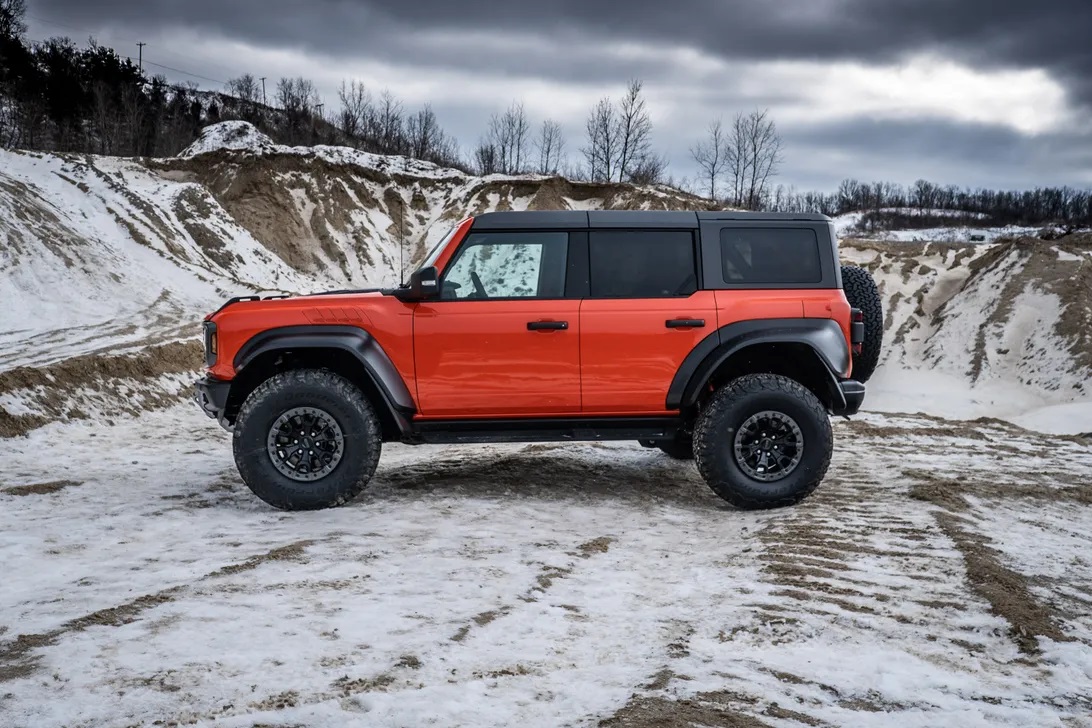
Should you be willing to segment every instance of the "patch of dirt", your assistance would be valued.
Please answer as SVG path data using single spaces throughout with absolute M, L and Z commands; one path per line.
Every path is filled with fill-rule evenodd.
M 347 675 L 335 680 L 332 686 L 342 697 L 349 697 L 355 694 L 376 691 L 383 691 L 395 682 L 395 678 L 387 673 L 383 673 L 373 678 L 360 678 L 350 679 Z
M 82 481 L 66 480 L 58 480 L 54 481 L 22 486 L 17 486 L 5 488 L 0 491 L 7 494 L 16 496 L 41 495 L 55 493 L 65 488 L 72 487 L 76 487 L 82 485 Z
M 1010 626 L 1009 633 L 1021 651 L 1027 654 L 1037 654 L 1039 650 L 1037 637 L 1046 637 L 1056 641 L 1071 641 L 1058 626 L 1056 616 L 1049 607 L 1040 603 L 1030 592 L 1028 580 L 1022 575 L 1004 566 L 999 552 L 989 546 L 989 539 L 964 528 L 965 521 L 949 513 L 937 513 L 936 517 L 941 530 L 951 539 L 962 554 L 966 563 L 967 579 L 973 591 L 990 604 L 991 611 L 1008 622 Z
M 593 555 L 607 552 L 611 543 L 616 539 L 609 537 L 598 537 L 582 544 L 577 547 L 577 550 L 583 558 L 589 558 Z
M 702 693 L 688 699 L 674 699 L 633 695 L 629 701 L 612 716 L 599 722 L 600 728 L 698 728 L 707 727 L 728 728 L 771 728 L 770 724 L 752 715 L 740 712 L 728 705 L 740 702 L 754 704 L 758 700 L 730 692 Z
M 395 666 L 395 667 L 399 667 L 413 669 L 419 669 L 422 663 L 418 657 L 412 654 L 408 654 L 402 656 Z
M 474 622 L 478 627 L 483 627 L 491 623 L 501 616 L 508 613 L 509 609 L 507 608 L 497 610 L 492 610 L 481 613 L 472 618 Z
M 78 632 L 92 626 L 119 626 L 133 622 L 145 611 L 172 601 L 183 587 L 173 587 L 156 593 L 141 596 L 128 602 L 73 619 L 48 632 L 36 634 L 20 634 L 15 639 L 0 646 L 0 683 L 29 676 L 37 670 L 39 659 L 30 654 L 33 650 L 54 645 L 60 638 L 69 633 Z
M 272 549 L 263 554 L 253 556 L 240 563 L 226 566 L 208 575 L 210 577 L 215 577 L 227 575 L 232 575 L 252 570 L 267 562 L 280 561 L 299 561 L 308 547 L 314 544 L 315 540 L 303 540 Z
M 250 707 L 258 711 L 281 710 L 292 707 L 296 707 L 300 697 L 298 692 L 294 691 L 287 691 L 269 697 L 261 701 L 251 703 Z

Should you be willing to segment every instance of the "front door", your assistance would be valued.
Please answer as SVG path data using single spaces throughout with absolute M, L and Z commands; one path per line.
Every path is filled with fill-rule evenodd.
M 580 412 L 579 298 L 566 298 L 566 279 L 569 243 L 568 232 L 489 232 L 469 233 L 441 276 L 441 299 L 419 304 L 414 313 L 414 344 L 419 414 L 428 418 L 551 416 Z
M 698 272 L 694 231 L 651 231 L 593 230 L 590 234 L 590 296 L 581 306 L 582 410 L 590 414 L 653 414 L 666 412 L 667 390 L 684 359 L 703 338 L 717 331 L 717 317 L 714 291 L 698 291 Z

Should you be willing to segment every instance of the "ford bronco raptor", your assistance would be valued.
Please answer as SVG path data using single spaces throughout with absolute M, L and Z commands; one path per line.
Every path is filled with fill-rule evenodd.
M 383 442 L 453 443 L 632 440 L 680 459 L 695 459 L 698 471 L 715 493 L 738 507 L 753 509 L 793 505 L 815 490 L 827 471 L 833 447 L 830 416 L 857 413 L 879 354 L 883 322 L 876 285 L 864 269 L 839 264 L 837 238 L 826 216 L 729 212 L 497 212 L 463 220 L 437 244 L 404 286 L 387 290 L 340 291 L 293 297 L 236 297 L 205 319 L 203 330 L 207 373 L 196 385 L 196 400 L 203 411 L 233 432 L 234 457 L 243 479 L 258 497 L 280 509 L 313 509 L 341 505 L 359 494 L 375 472 Z

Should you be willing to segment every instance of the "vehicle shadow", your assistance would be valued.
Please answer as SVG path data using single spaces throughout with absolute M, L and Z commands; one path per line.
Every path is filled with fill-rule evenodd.
M 710 491 L 691 462 L 673 460 L 655 450 L 621 450 L 592 444 L 570 445 L 544 445 L 534 444 L 515 452 L 465 451 L 430 461 L 380 468 L 357 503 L 438 497 L 492 498 L 559 501 L 566 500 L 583 502 L 606 500 L 624 501 L 630 504 L 667 504 L 689 508 L 734 510 Z

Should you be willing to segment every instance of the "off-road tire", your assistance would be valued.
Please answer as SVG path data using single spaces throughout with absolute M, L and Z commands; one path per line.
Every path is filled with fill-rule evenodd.
M 844 292 L 850 305 L 862 311 L 864 320 L 864 339 L 861 353 L 853 356 L 852 378 L 863 383 L 869 380 L 877 367 L 882 346 L 884 319 L 882 308 L 882 300 L 874 279 L 868 271 L 858 266 L 842 265 L 841 270 Z
M 748 510 L 766 509 L 794 505 L 812 493 L 824 478 L 830 462 L 833 446 L 833 437 L 829 417 L 824 407 L 814 394 L 797 382 L 784 376 L 769 374 L 751 374 L 736 379 L 716 391 L 699 416 L 694 435 L 694 450 L 698 471 L 716 494 L 736 507 Z M 767 411 L 779 412 L 791 417 L 802 433 L 803 452 L 797 466 L 779 480 L 764 482 L 749 476 L 737 462 L 733 444 L 738 429 L 753 415 Z
M 276 374 L 261 384 L 248 396 L 240 410 L 233 432 L 233 450 L 236 463 L 244 482 L 257 496 L 270 505 L 283 510 L 312 510 L 340 506 L 350 501 L 362 491 L 374 473 L 381 453 L 382 437 L 380 424 L 372 406 L 360 390 L 345 378 L 326 370 L 302 369 Z M 282 474 L 274 465 L 267 446 L 269 432 L 280 415 L 296 407 L 311 407 L 321 409 L 335 419 L 343 434 L 343 451 L 340 460 L 329 474 L 309 482 L 298 482 Z
M 693 442 L 691 437 L 679 437 L 674 440 L 657 442 L 656 447 L 671 458 L 678 460 L 693 460 L 695 456 Z

